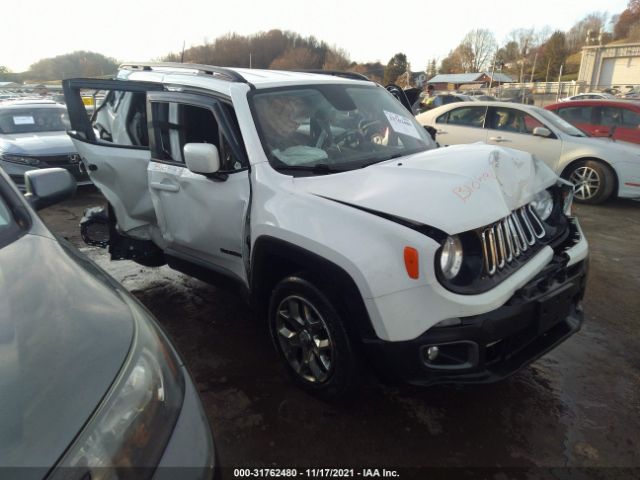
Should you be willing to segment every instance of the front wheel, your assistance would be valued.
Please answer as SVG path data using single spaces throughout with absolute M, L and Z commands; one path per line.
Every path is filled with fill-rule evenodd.
M 613 173 L 609 167 L 600 162 L 592 160 L 587 160 L 578 162 L 565 172 L 563 176 L 574 184 L 574 193 L 576 201 L 591 204 L 599 204 L 604 202 L 612 195 L 615 182 Z
M 283 360 L 289 374 L 299 386 L 311 393 L 327 399 L 334 399 L 345 395 L 354 384 L 357 376 L 357 359 L 344 326 L 341 314 L 329 295 L 316 284 L 299 275 L 284 278 L 275 288 L 271 297 L 269 308 L 269 325 L 272 338 L 276 349 Z

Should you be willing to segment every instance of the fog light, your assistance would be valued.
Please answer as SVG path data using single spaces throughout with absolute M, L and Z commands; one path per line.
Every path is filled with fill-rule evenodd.
M 439 353 L 439 348 L 436 346 L 432 346 L 427 349 L 427 357 L 429 361 L 433 361 L 438 357 Z

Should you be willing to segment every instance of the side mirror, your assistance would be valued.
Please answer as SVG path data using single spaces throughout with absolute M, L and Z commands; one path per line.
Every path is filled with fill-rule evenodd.
M 76 191 L 76 181 L 69 171 L 61 168 L 48 168 L 46 169 L 32 170 L 24 173 L 26 192 L 25 197 L 33 208 L 37 210 L 50 206 L 73 197 Z
M 220 163 L 218 150 L 215 145 L 204 143 L 189 143 L 184 146 L 184 155 L 187 168 L 194 173 L 206 175 L 216 173 L 220 168 Z
M 547 137 L 545 138 L 551 137 L 552 133 L 550 130 L 545 127 L 535 127 L 533 130 L 533 134 L 534 136 Z

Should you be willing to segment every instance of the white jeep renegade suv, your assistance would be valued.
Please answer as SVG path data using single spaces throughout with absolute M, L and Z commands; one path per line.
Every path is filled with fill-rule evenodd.
M 581 305 L 586 279 L 587 245 L 576 219 L 571 216 L 572 188 L 541 162 L 522 152 L 483 144 L 439 148 L 395 97 L 378 85 L 365 80 L 309 73 L 237 69 L 185 64 L 125 64 L 114 80 L 78 79 L 65 81 L 64 88 L 72 125 L 70 133 L 92 180 L 109 202 L 107 211 L 91 210 L 81 226 L 86 240 L 109 247 L 112 259 L 131 259 L 150 266 L 163 264 L 209 281 L 237 286 L 268 320 L 275 347 L 294 380 L 308 390 L 329 398 L 344 393 L 359 377 L 366 364 L 389 378 L 420 385 L 450 382 L 489 382 L 501 379 L 542 355 L 579 330 L 583 316 Z M 104 100 L 89 120 L 80 93 L 105 91 Z M 92 233 L 101 226 L 108 235 L 100 241 Z

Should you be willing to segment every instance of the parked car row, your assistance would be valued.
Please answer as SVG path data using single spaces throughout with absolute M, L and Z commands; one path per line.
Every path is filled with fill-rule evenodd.
M 454 103 L 417 115 L 419 123 L 436 129 L 436 141 L 443 146 L 480 142 L 496 145 L 503 145 L 529 152 L 542 160 L 558 174 L 574 183 L 576 199 L 588 203 L 602 203 L 614 194 L 620 197 L 640 198 L 640 147 L 626 142 L 616 142 L 606 138 L 592 138 L 551 111 L 534 106 L 497 102 Z

